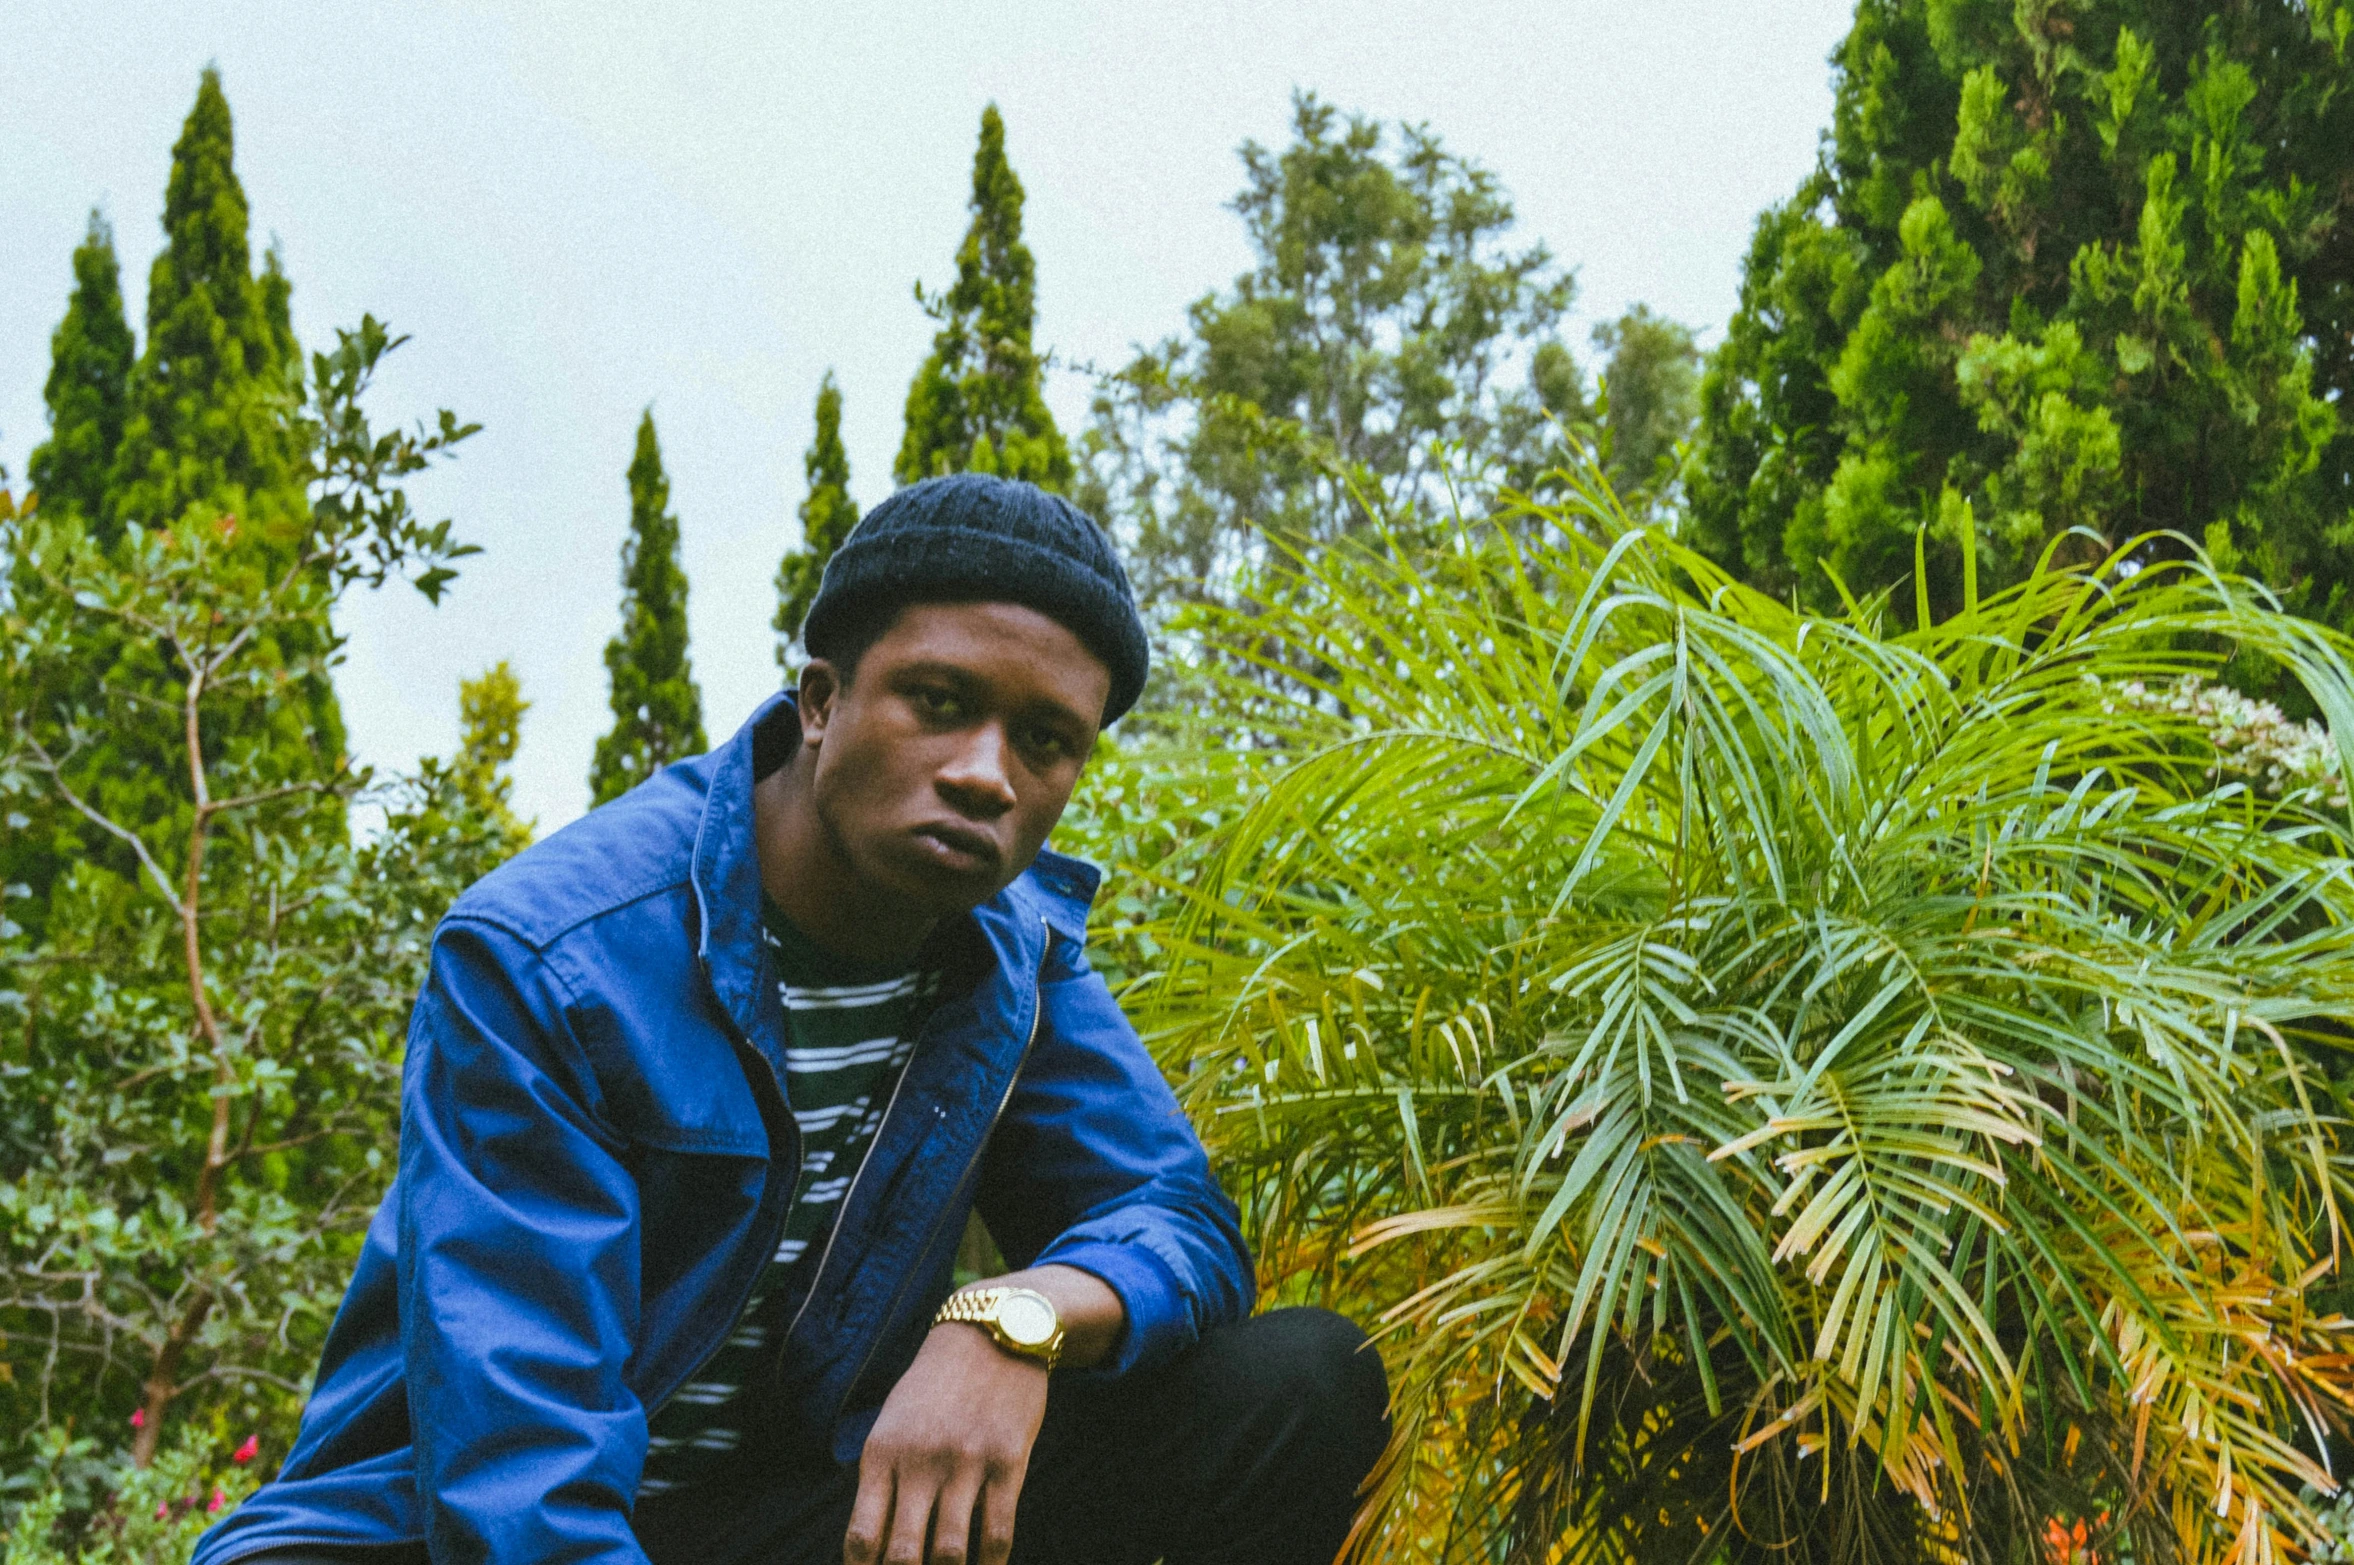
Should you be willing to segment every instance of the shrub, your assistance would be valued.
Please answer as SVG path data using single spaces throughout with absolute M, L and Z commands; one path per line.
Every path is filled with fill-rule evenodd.
M 1288 708 L 1248 685 L 1264 759 L 1231 761 L 1204 801 L 1229 819 L 1161 890 L 1142 1016 L 1248 1213 L 1271 1284 L 1380 1312 L 1397 1424 L 1359 1531 L 1372 1556 L 1522 1560 L 2033 1560 L 2052 1517 L 2087 1518 L 2101 1556 L 2258 1562 L 2321 1539 L 2302 1485 L 2329 1486 L 2311 1445 L 2349 1406 L 2348 1322 L 2315 1306 L 2338 1261 L 2346 1165 L 2340 1115 L 2312 1052 L 2341 1046 L 2354 1005 L 2354 889 L 2346 812 L 2313 792 L 2246 786 L 2195 710 L 2114 692 L 2175 689 L 2245 648 L 2291 669 L 2332 724 L 2341 767 L 2354 724 L 2347 644 L 2204 564 L 2051 566 L 1939 623 L 1901 626 L 1884 598 L 1813 617 L 1741 586 L 1589 485 L 1435 555 L 1333 548 L 1224 629 L 1230 654 L 1287 670 Z

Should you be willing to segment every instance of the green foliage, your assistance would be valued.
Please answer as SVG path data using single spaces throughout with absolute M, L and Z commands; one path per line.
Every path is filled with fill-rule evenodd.
M 1576 423 L 1588 414 L 1582 376 L 1554 332 L 1574 293 L 1542 243 L 1515 252 L 1503 245 L 1515 213 L 1495 175 L 1448 151 L 1426 127 L 1402 126 L 1392 144 L 1379 125 L 1301 94 L 1295 98 L 1291 143 L 1277 153 L 1248 142 L 1240 149 L 1247 181 L 1232 205 L 1245 224 L 1256 263 L 1231 288 L 1192 305 L 1189 332 L 1148 349 L 1102 382 L 1084 447 L 1088 471 L 1081 503 L 1122 531 L 1131 571 L 1146 602 L 1166 607 L 1199 597 L 1222 599 L 1267 532 L 1307 547 L 1387 518 L 1401 525 L 1445 507 L 1448 472 L 1478 487 L 1532 483 L 1558 450 L 1549 418 Z
M 1618 319 L 1595 328 L 1594 341 L 1605 357 L 1603 405 L 1597 410 L 1595 445 L 1600 464 L 1611 485 L 1633 509 L 1665 515 L 1680 497 L 1679 479 L 1696 416 L 1700 355 L 1691 330 L 1638 304 Z
M 104 512 L 105 487 L 127 416 L 128 385 L 138 348 L 124 316 L 113 234 L 100 213 L 93 210 L 86 240 L 73 254 L 75 285 L 66 314 L 52 338 L 52 365 L 44 390 L 51 428 L 50 439 L 34 450 L 28 464 L 28 479 L 51 513 L 71 511 L 95 522 Z
M 1022 237 L 1023 188 L 1006 157 L 1002 117 L 993 103 L 984 110 L 973 170 L 970 226 L 957 255 L 958 280 L 944 293 L 928 299 L 918 285 L 917 299 L 939 324 L 931 352 L 910 386 L 903 439 L 893 476 L 902 484 L 961 470 L 993 473 L 1063 492 L 1073 480 L 1069 449 L 1042 397 L 1040 359 L 1033 345 L 1037 267 Z
M 470 806 L 448 767 L 385 788 L 386 826 L 373 842 L 355 847 L 343 825 L 348 802 L 367 782 L 337 748 L 283 746 L 255 717 L 312 678 L 324 684 L 340 651 L 331 612 L 344 590 L 403 576 L 433 596 L 469 548 L 413 515 L 400 484 L 474 431 L 448 415 L 413 433 L 372 428 L 362 408 L 370 382 L 396 340 L 371 318 L 313 361 L 307 405 L 291 423 L 306 520 L 279 531 L 268 572 L 227 519 L 193 505 L 168 524 L 126 526 L 110 548 L 80 516 L 0 508 L 9 593 L 0 608 L 0 795 L 10 834 L 53 841 L 71 825 L 113 851 L 75 859 L 38 898 L 22 881 L 7 885 L 7 909 L 38 907 L 40 919 L 0 922 L 0 1452 L 62 1425 L 95 1435 L 110 1461 L 118 1431 L 135 1466 L 152 1461 L 168 1428 L 228 1419 L 283 1446 L 373 1200 L 391 1173 L 399 1048 L 432 927 L 448 901 L 503 849 L 503 825 Z M 161 713 L 179 745 L 153 782 L 176 806 L 122 813 L 82 782 L 114 736 Z M 102 660 L 127 644 L 152 648 L 151 658 Z M 320 649 L 290 666 L 286 646 Z
M 2024 579 L 2050 543 L 2088 560 L 2135 536 L 2150 559 L 2184 557 L 2193 544 L 2272 585 L 2299 612 L 2342 626 L 2354 615 L 2354 438 L 2338 412 L 2354 385 L 2354 113 L 2341 8 L 2270 0 L 2220 9 L 2173 0 L 2095 7 L 2080 1 L 1864 0 L 1838 54 L 1835 122 L 1820 171 L 1757 225 L 1738 309 L 1705 380 L 1691 536 L 1712 558 L 1758 586 L 1823 606 L 1910 578 L 1918 536 L 1933 608 L 1953 613 L 1972 569 L 1990 587 Z
M 449 764 L 450 779 L 465 820 L 488 823 L 500 838 L 499 862 L 530 844 L 536 827 L 515 815 L 512 805 L 513 782 L 508 769 L 519 749 L 521 720 L 531 704 L 522 698 L 520 682 L 504 659 L 474 678 L 460 682 L 461 741 L 458 753 Z
M 602 804 L 621 795 L 669 763 L 707 749 L 699 694 L 688 659 L 687 584 L 679 558 L 679 521 L 669 510 L 669 488 L 650 411 L 642 417 L 628 474 L 632 519 L 622 555 L 622 628 L 604 649 L 615 726 L 597 742 L 590 779 L 593 803 Z
M 777 634 L 776 655 L 780 668 L 789 673 L 797 665 L 800 631 L 814 600 L 827 563 L 858 523 L 859 510 L 849 491 L 848 457 L 840 436 L 841 396 L 830 370 L 822 381 L 815 406 L 815 432 L 804 463 L 808 492 L 798 511 L 802 544 L 783 558 L 775 581 L 779 603 L 771 625 Z
M 19 1475 L 30 1494 L 10 1508 L 0 1565 L 181 1565 L 202 1533 L 257 1486 L 256 1449 L 243 1445 L 222 1461 L 218 1441 L 191 1429 L 143 1469 L 107 1459 L 94 1440 L 51 1429 L 39 1442 L 32 1471 Z
M 250 272 L 245 199 L 234 171 L 230 115 L 217 74 L 207 70 L 175 150 L 163 217 L 167 243 L 151 270 L 147 342 L 125 385 L 121 431 L 99 506 L 75 500 L 49 511 L 80 514 L 99 550 L 146 548 L 149 529 L 189 526 L 212 529 L 214 569 L 241 574 L 252 591 L 284 572 L 309 521 L 313 450 L 287 309 L 288 283 L 272 259 L 258 281 Z M 108 722 L 75 748 L 74 789 L 110 818 L 140 830 L 185 831 L 191 803 L 175 671 L 164 643 L 125 627 L 112 640 L 86 637 L 75 660 L 42 665 L 26 703 L 66 722 L 71 712 L 106 704 Z M 234 747 L 249 783 L 268 787 L 313 775 L 318 755 L 340 757 L 347 742 L 335 693 L 324 671 L 335 650 L 331 625 L 281 617 L 257 629 L 251 657 L 280 671 L 283 684 L 249 680 L 236 699 L 218 699 L 206 709 L 215 748 Z M 82 819 L 59 818 L 0 844 L 0 879 L 31 887 L 33 923 L 45 918 L 51 885 L 72 865 L 97 856 L 116 874 L 137 873 L 124 845 Z M 88 272 L 58 336 L 51 386 L 90 382 L 90 345 L 104 338 L 108 358 L 128 348 L 110 324 L 105 252 L 86 243 L 75 264 Z M 52 399 L 52 452 L 96 447 L 84 398 Z M 145 701 L 99 695 L 100 686 L 118 693 L 145 687 Z M 321 815 L 316 828 L 340 833 L 340 815 Z M 33 579 L 17 589 L 36 596 L 43 588 Z
M 1590 475 L 1573 500 L 1462 532 L 1458 549 L 1338 546 L 1289 562 L 1296 590 L 1208 621 L 1230 656 L 1285 668 L 1287 682 L 1245 681 L 1193 731 L 1221 757 L 1174 791 L 1133 763 L 1098 781 L 1086 831 L 1135 848 L 1115 878 L 1114 948 L 1147 1031 L 1244 1206 L 1270 1289 L 1381 1312 L 1398 1420 L 1367 1523 L 1374 1558 L 1571 1561 L 2039 1559 L 2048 1517 L 2098 1517 L 2103 1558 L 2260 1561 L 2316 1538 L 2300 1485 L 2327 1481 L 2294 1441 L 2354 1408 L 2344 1320 L 2311 1291 L 2333 1266 L 2350 1165 L 2323 1053 L 2346 1044 L 2354 1000 L 2354 824 L 2319 788 L 2250 788 L 2195 702 L 2144 700 L 2250 646 L 2294 669 L 2331 723 L 2340 777 L 2354 743 L 2354 648 L 2198 560 L 2127 570 L 2132 550 L 2038 570 L 1938 621 L 1874 601 L 1822 619 L 1740 585 L 1662 531 L 1637 528 Z M 1170 843 L 1121 822 L 1137 789 L 1217 824 Z
M 217 70 L 207 69 L 174 152 L 163 217 L 168 243 L 151 268 L 147 304 L 147 341 L 130 386 L 129 411 L 97 537 L 110 544 L 126 520 L 153 526 L 200 505 L 239 519 L 271 542 L 306 526 L 299 446 L 285 419 L 292 333 L 285 323 L 285 279 L 274 267 L 267 286 L 252 275 L 246 198 L 234 170 L 231 116 Z

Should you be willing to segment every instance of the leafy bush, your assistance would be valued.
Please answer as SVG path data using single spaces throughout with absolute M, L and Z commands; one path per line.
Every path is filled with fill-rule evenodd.
M 2320 1538 L 2303 1486 L 2330 1483 L 2298 1432 L 2334 1429 L 2354 1390 L 2345 1321 L 2312 1298 L 2337 1264 L 2347 1163 L 2339 1113 L 2312 1052 L 2343 1045 L 2354 1006 L 2354 837 L 2343 808 L 2230 780 L 2209 725 L 2175 703 L 2115 700 L 2118 688 L 2168 689 L 2249 648 L 2294 671 L 2333 726 L 2342 767 L 2354 713 L 2346 644 L 2205 565 L 2051 567 L 1934 625 L 1897 626 L 1884 599 L 1816 618 L 1742 587 L 1587 484 L 1567 510 L 1538 509 L 1436 555 L 1332 548 L 1225 632 L 1232 656 L 1320 672 L 1288 709 L 1248 683 L 1265 758 L 1238 749 L 1199 791 L 1225 824 L 1174 870 L 1130 862 L 1175 910 L 1151 927 L 1143 1019 L 1244 1202 L 1272 1283 L 1382 1312 L 1398 1422 L 1360 1531 L 1373 1556 L 1534 1560 L 2034 1560 L 2051 1517 L 2092 1518 L 2089 1546 L 2106 1558 L 2262 1561 Z
M 145 1468 L 101 1455 L 94 1441 L 51 1428 L 39 1440 L 37 1480 L 12 1513 L 0 1565 L 181 1565 L 203 1531 L 257 1487 L 256 1442 L 249 1439 L 224 1457 L 216 1443 L 193 1430 L 163 1450 Z
M 372 318 L 314 361 L 303 407 L 285 410 L 304 457 L 309 510 L 268 536 L 202 504 L 166 521 L 133 517 L 104 545 L 78 519 L 0 502 L 0 794 L 18 863 L 56 861 L 41 886 L 15 880 L 0 929 L 0 1471 L 41 1475 L 38 1493 L 6 1492 L 13 1548 L 56 1523 L 95 1559 L 163 1557 L 206 1460 L 207 1439 L 238 1427 L 282 1450 L 363 1229 L 392 1170 L 400 1044 L 433 924 L 452 895 L 518 844 L 494 764 L 438 763 L 373 790 L 386 824 L 370 842 L 352 841 L 346 811 L 370 780 L 304 719 L 303 689 L 324 687 L 339 652 L 331 612 L 345 589 L 402 575 L 434 596 L 466 549 L 410 512 L 400 483 L 470 431 L 448 415 L 416 434 L 373 431 L 360 404 L 392 337 Z M 485 722 L 512 724 L 521 700 L 511 689 L 479 692 Z

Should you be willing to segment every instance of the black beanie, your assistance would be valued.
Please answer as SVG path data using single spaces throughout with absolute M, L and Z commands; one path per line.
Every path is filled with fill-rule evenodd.
M 1144 686 L 1149 660 L 1147 637 L 1126 575 L 1103 529 L 1071 503 L 1032 484 L 971 472 L 927 479 L 896 492 L 865 517 L 829 561 L 803 627 L 803 642 L 813 656 L 826 657 L 860 621 L 925 602 L 1003 601 L 1030 607 L 1064 625 L 1105 664 L 1112 678 L 1102 722 L 1107 726 L 1133 706 Z

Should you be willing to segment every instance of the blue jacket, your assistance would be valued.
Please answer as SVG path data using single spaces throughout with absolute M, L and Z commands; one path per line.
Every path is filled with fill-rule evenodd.
M 277 1477 L 202 1539 L 191 1565 L 220 1565 L 273 1545 L 427 1541 L 435 1561 L 643 1561 L 629 1521 L 652 1411 L 683 1383 L 731 1329 L 784 1224 L 799 1165 L 798 1131 L 783 1095 L 785 1019 L 760 932 L 761 891 L 752 833 L 752 783 L 799 742 L 790 698 L 776 698 L 718 750 L 672 768 L 521 855 L 462 895 L 440 927 L 407 1042 L 398 1169 L 331 1330 L 296 1444 Z M 1252 1306 L 1246 1250 L 1196 1136 L 1082 948 L 1094 870 L 1051 853 L 968 918 L 969 987 L 950 990 L 929 1022 L 841 1213 L 809 1298 L 783 1345 L 780 1419 L 804 1444 L 850 1463 L 949 1288 L 953 1255 L 975 1202 L 1012 1264 L 1065 1263 L 1098 1275 L 1122 1298 L 1128 1322 L 1108 1372 L 1160 1360 Z

